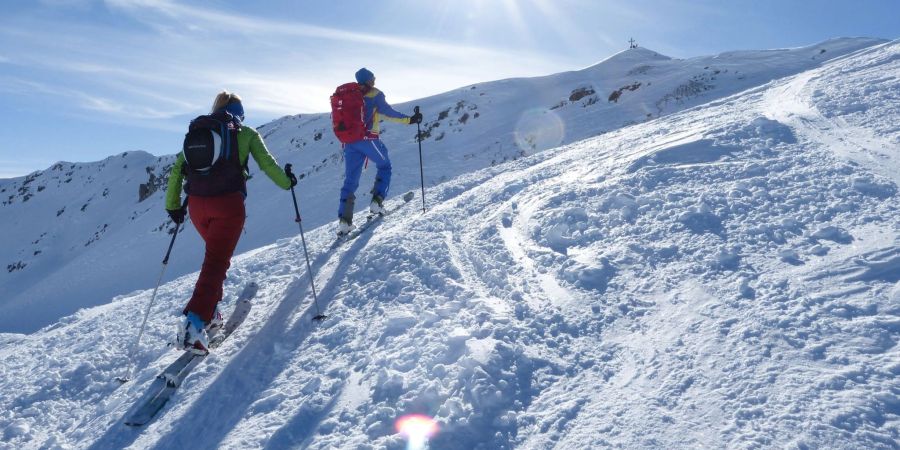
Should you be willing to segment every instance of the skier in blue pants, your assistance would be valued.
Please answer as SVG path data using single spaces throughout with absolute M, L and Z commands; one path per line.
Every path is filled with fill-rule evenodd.
M 365 114 L 366 136 L 361 140 L 346 144 L 344 148 L 345 178 L 341 191 L 338 212 L 339 219 L 338 234 L 345 235 L 353 229 L 352 221 L 355 199 L 355 192 L 358 187 L 361 173 L 366 158 L 376 165 L 377 171 L 376 178 L 372 191 L 372 200 L 369 211 L 373 214 L 384 214 L 383 202 L 389 191 L 392 168 L 387 148 L 379 138 L 380 127 L 379 123 L 382 118 L 405 124 L 416 124 L 421 122 L 423 116 L 419 113 L 409 116 L 396 111 L 386 102 L 384 93 L 374 87 L 375 75 L 364 67 L 355 73 L 356 81 L 362 86 Z

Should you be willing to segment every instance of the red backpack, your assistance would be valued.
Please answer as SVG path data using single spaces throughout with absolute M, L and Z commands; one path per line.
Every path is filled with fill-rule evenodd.
M 353 82 L 340 85 L 330 99 L 331 103 L 333 130 L 335 135 L 341 143 L 347 144 L 361 140 L 365 137 L 367 130 L 365 123 L 365 109 L 362 88 L 358 83 Z

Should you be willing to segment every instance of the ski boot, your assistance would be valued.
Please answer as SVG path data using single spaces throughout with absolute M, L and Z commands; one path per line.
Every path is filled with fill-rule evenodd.
M 176 341 L 178 348 L 200 355 L 204 355 L 209 353 L 209 340 L 205 329 L 206 325 L 204 321 L 193 312 L 189 312 L 183 323 L 178 328 L 176 336 Z
M 337 232 L 338 237 L 347 236 L 355 227 L 352 222 L 342 217 L 339 221 Z
M 372 196 L 372 201 L 369 208 L 370 212 L 370 218 L 378 215 L 384 215 L 385 211 L 383 204 L 384 199 L 380 196 L 376 194 Z

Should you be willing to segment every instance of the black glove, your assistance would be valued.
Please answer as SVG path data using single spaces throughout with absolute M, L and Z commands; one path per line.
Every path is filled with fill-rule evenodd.
M 183 207 L 178 209 L 172 210 L 167 209 L 167 212 L 171 219 L 174 223 L 179 225 L 183 223 L 185 219 L 186 213 L 186 208 Z
M 409 124 L 417 124 L 421 123 L 423 119 L 423 115 L 419 112 L 416 112 L 415 114 L 409 117 Z
M 289 163 L 285 165 L 285 173 L 289 179 L 290 181 L 290 187 L 292 187 L 296 186 L 298 182 L 296 177 L 292 171 L 292 164 Z

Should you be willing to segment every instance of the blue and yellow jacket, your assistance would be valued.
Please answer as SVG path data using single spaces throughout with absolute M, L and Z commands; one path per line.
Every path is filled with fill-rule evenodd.
M 369 138 L 377 138 L 380 130 L 379 122 L 385 118 L 392 121 L 405 124 L 409 124 L 409 116 L 403 114 L 395 110 L 386 102 L 384 93 L 376 88 L 372 87 L 364 94 L 365 112 L 365 123 L 366 127 L 369 132 Z

